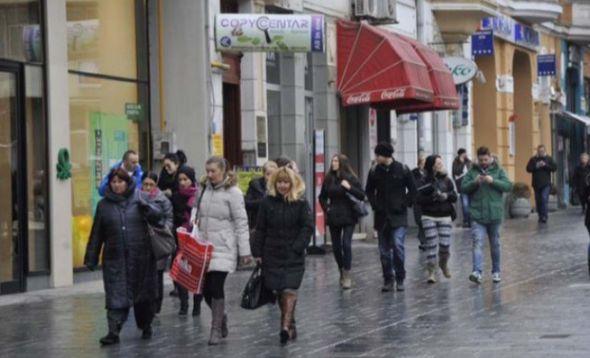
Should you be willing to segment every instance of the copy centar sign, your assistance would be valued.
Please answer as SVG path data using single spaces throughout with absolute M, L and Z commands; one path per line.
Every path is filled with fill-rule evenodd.
M 217 51 L 234 50 L 246 52 L 273 52 L 277 51 L 290 52 L 324 52 L 325 35 L 324 17 L 320 15 L 286 15 L 264 14 L 217 14 L 215 21 L 215 35 L 216 47 Z

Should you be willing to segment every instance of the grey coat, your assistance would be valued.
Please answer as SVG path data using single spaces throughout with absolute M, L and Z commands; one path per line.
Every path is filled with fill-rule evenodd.
M 99 257 L 104 246 L 102 257 L 103 277 L 107 309 L 119 309 L 128 308 L 139 302 L 148 302 L 154 300 L 157 295 L 157 276 L 156 263 L 147 234 L 147 228 L 146 219 L 155 224 L 161 217 L 160 209 L 156 206 L 141 199 L 133 184 L 124 195 L 116 195 L 108 188 L 104 198 L 98 203 L 84 261 L 86 266 L 92 269 L 98 265 Z
M 164 193 L 158 189 L 156 196 L 149 193 L 142 192 L 141 197 L 157 206 L 161 210 L 161 215 L 156 225 L 154 226 L 163 227 L 167 227 L 174 234 L 173 214 L 173 210 L 172 203 Z M 157 269 L 161 271 L 166 269 L 168 258 L 163 258 L 157 262 Z

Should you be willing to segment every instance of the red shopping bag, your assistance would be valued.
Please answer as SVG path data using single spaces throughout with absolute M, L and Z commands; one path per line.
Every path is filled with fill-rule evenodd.
M 189 233 L 183 228 L 179 228 L 177 231 L 179 250 L 174 260 L 170 273 L 172 280 L 189 291 L 194 294 L 200 294 L 202 290 L 203 281 L 209 265 L 213 251 L 214 245 L 199 238 L 197 232 Z

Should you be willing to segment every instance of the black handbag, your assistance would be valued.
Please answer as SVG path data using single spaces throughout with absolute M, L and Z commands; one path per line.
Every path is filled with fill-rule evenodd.
M 252 310 L 256 309 L 270 303 L 274 303 L 276 299 L 273 293 L 265 287 L 264 282 L 261 265 L 257 264 L 250 277 L 243 291 L 241 301 L 241 307 L 245 309 Z
M 354 213 L 357 218 L 361 218 L 367 216 L 369 213 L 368 206 L 365 200 L 360 200 L 350 193 L 346 191 L 346 195 L 348 199 L 352 202 L 352 205 Z
M 157 260 L 163 259 L 175 253 L 177 248 L 176 247 L 176 241 L 175 237 L 172 233 L 169 228 L 165 227 L 158 227 L 147 223 L 148 236 L 150 240 L 151 245 L 154 256 Z

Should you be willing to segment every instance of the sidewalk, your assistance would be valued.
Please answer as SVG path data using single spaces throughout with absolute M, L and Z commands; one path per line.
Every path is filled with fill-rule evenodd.
M 381 293 L 380 265 L 376 244 L 363 242 L 354 242 L 353 274 L 355 285 L 353 290 L 342 292 L 338 286 L 338 271 L 331 256 L 309 257 L 297 312 L 299 340 L 285 348 L 278 345 L 279 312 L 276 305 L 246 312 L 239 307 L 240 293 L 248 277 L 249 272 L 239 272 L 230 276 L 227 283 L 227 301 L 230 335 L 222 346 L 207 347 L 210 313 L 204 305 L 202 317 L 178 318 L 178 301 L 166 296 L 162 313 L 156 321 L 154 338 L 148 342 L 142 341 L 131 316 L 121 335 L 121 345 L 101 349 L 97 341 L 106 331 L 102 282 L 89 282 L 66 289 L 32 292 L 21 295 L 0 297 L 0 357 L 179 357 L 196 356 L 219 357 L 271 357 L 294 356 L 329 357 L 590 357 L 590 283 L 587 264 L 588 236 L 578 209 L 555 213 L 547 226 L 539 227 L 534 217 L 528 220 L 507 222 L 503 236 L 503 282 L 497 286 L 492 283 L 489 275 L 490 263 L 486 253 L 486 278 L 480 287 L 467 281 L 471 268 L 471 243 L 468 231 L 458 229 L 452 245 L 451 268 L 453 278 L 448 280 L 439 275 L 439 283 L 432 285 L 425 284 L 415 236 L 406 241 L 408 278 L 405 293 Z

